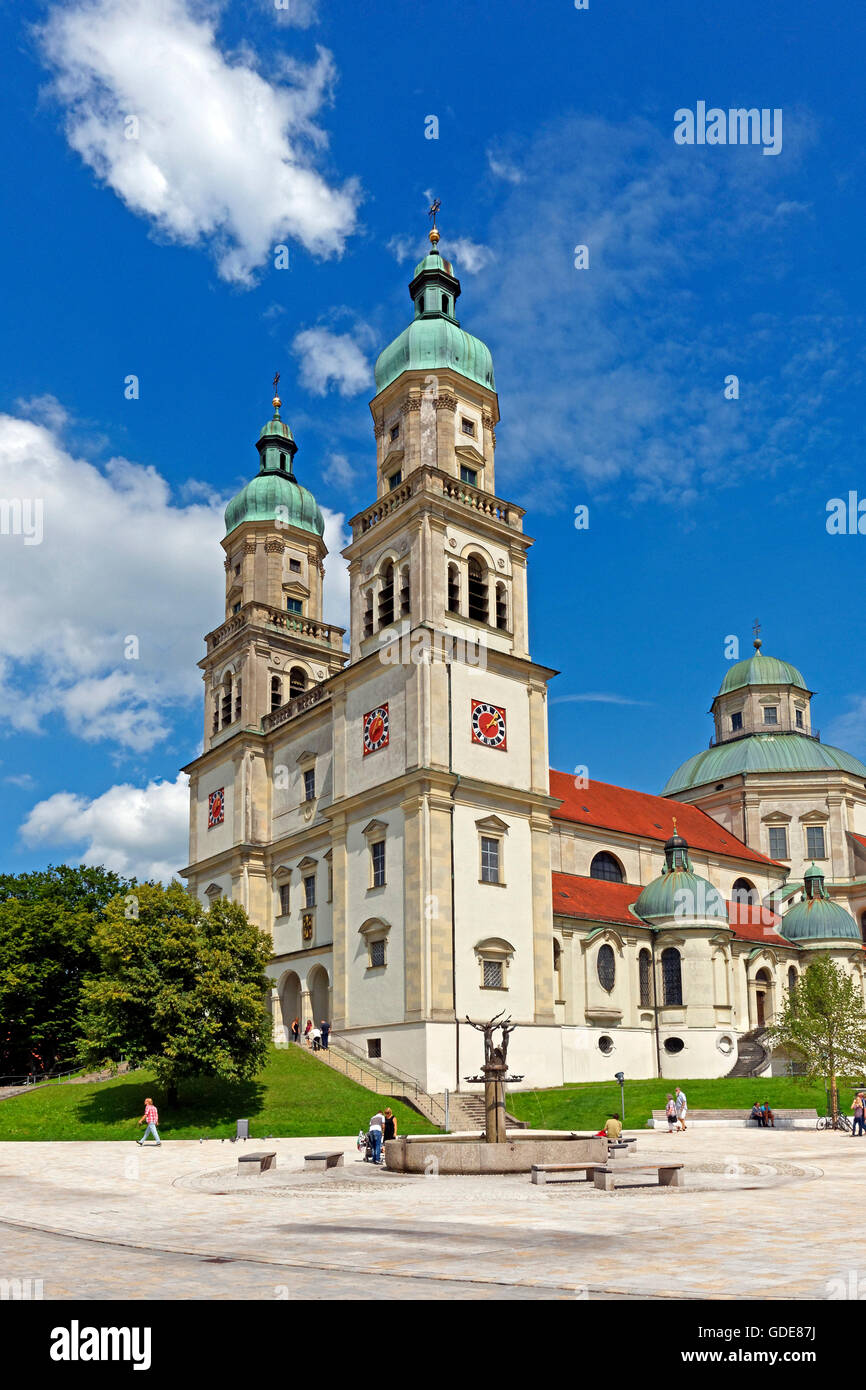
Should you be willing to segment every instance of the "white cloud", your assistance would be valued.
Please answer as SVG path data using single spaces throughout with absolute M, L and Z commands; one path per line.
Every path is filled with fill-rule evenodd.
M 345 397 L 365 390 L 371 383 L 372 375 L 370 366 L 357 341 L 357 334 L 337 334 L 323 327 L 301 330 L 293 339 L 292 350 L 299 360 L 299 378 L 302 386 L 313 395 L 325 395 L 332 385 Z
M 833 720 L 826 732 L 829 743 L 862 758 L 866 757 L 866 696 L 849 697 L 849 709 Z
M 223 278 L 247 285 L 276 245 L 293 238 L 316 256 L 340 254 L 355 226 L 359 189 L 355 179 L 338 186 L 315 168 L 327 140 L 314 118 L 330 96 L 336 75 L 331 55 L 320 47 L 311 66 L 269 57 L 260 63 L 248 49 L 229 55 L 221 50 L 215 33 L 219 7 L 182 0 L 147 0 L 147 4 L 131 4 L 126 0 L 77 0 L 53 7 L 37 32 L 44 58 L 53 75 L 52 93 L 65 109 L 65 129 L 69 144 L 132 211 L 147 218 L 164 235 L 183 244 L 208 243 Z
M 492 249 L 467 237 L 446 237 L 444 233 L 439 247 L 444 257 L 454 262 L 456 274 L 473 274 L 482 270 L 494 258 Z M 386 244 L 387 249 L 399 263 L 419 261 L 431 251 L 428 239 L 394 234 Z
M 24 535 L 0 534 L 0 722 L 20 731 L 39 732 L 50 717 L 62 717 L 68 732 L 89 742 L 104 740 L 134 751 L 143 752 L 168 735 L 176 709 L 202 699 L 201 677 L 195 664 L 203 652 L 202 636 L 220 624 L 224 613 L 223 576 L 218 543 L 224 532 L 224 501 L 210 490 L 179 506 L 157 470 L 115 457 L 103 469 L 67 451 L 51 430 L 32 421 L 0 415 L 0 499 L 27 499 L 41 503 L 43 539 L 40 545 L 26 545 Z M 341 625 L 349 608 L 344 563 L 339 555 L 329 557 L 327 588 L 330 618 Z M 326 542 L 336 550 L 345 544 L 343 516 L 324 509 Z M 129 636 L 138 639 L 138 659 L 127 659 Z
M 589 692 L 563 695 L 550 698 L 550 705 L 562 703 L 580 702 L 610 704 L 625 706 L 646 706 L 652 702 L 622 696 L 614 693 L 598 692 Z
M 188 861 L 188 777 L 181 773 L 174 782 L 154 780 L 141 789 L 128 784 L 115 785 L 93 799 L 61 791 L 36 804 L 22 824 L 20 836 L 29 847 L 44 850 L 72 846 L 69 862 L 101 865 L 123 876 L 170 881 Z
M 322 470 L 322 475 L 332 486 L 348 490 L 354 490 L 358 483 L 358 472 L 344 453 L 334 452 L 327 459 Z
M 524 175 L 514 163 L 507 159 L 500 158 L 489 150 L 487 154 L 488 165 L 494 177 L 516 185 L 523 182 Z
M 35 779 L 30 773 L 23 773 L 21 774 L 12 774 L 8 775 L 3 778 L 4 783 L 11 784 L 23 789 L 29 789 L 35 785 Z
M 318 0 L 262 0 L 262 6 L 276 22 L 291 27 L 306 29 L 319 22 Z

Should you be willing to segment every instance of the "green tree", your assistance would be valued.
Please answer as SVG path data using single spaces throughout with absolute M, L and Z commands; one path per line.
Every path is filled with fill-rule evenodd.
M 171 1102 L 176 1101 L 179 1082 L 188 1077 L 211 1076 L 234 1081 L 253 1077 L 265 1062 L 272 1024 L 263 1000 L 269 982 L 263 971 L 271 953 L 271 938 L 250 923 L 242 907 L 220 898 L 207 910 L 176 881 L 167 888 L 149 883 L 137 889 L 134 902 L 118 899 L 111 903 L 93 941 L 100 971 L 83 984 L 80 1057 L 86 1065 L 125 1056 L 131 1064 L 151 1067 Z
M 0 1072 L 13 1075 L 51 1069 L 57 1061 L 73 1061 L 78 1040 L 77 1018 L 83 977 L 96 966 L 91 944 L 94 932 L 110 901 L 131 886 L 116 874 L 97 867 L 61 865 L 18 875 L 0 875 Z
M 768 1030 L 767 1041 L 772 1048 L 782 1047 L 802 1057 L 810 1079 L 821 1075 L 829 1087 L 833 1117 L 838 1117 L 838 1098 L 837 1079 L 839 1075 L 861 1073 L 866 1063 L 866 1012 L 861 994 L 853 979 L 827 955 L 819 955 L 807 967 L 793 992 L 789 994 L 782 1013 Z

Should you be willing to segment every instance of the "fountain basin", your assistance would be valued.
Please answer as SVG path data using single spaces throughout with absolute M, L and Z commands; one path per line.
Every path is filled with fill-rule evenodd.
M 387 1141 L 384 1147 L 387 1168 L 393 1172 L 413 1173 L 468 1174 L 530 1172 L 533 1164 L 554 1163 L 607 1162 L 608 1148 L 606 1138 L 573 1135 L 566 1132 L 530 1133 L 509 1130 L 506 1143 L 488 1143 L 476 1133 L 423 1136 L 403 1136 Z

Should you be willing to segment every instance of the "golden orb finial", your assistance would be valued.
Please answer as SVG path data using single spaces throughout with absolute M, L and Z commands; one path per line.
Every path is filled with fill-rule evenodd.
M 677 821 L 676 817 L 672 817 L 673 829 L 673 833 L 676 838 L 678 833 L 677 828 Z
M 273 380 L 273 386 L 274 394 L 272 404 L 275 411 L 278 411 L 282 403 L 278 393 L 278 386 L 280 378 L 280 372 L 276 371 Z
M 436 251 L 440 238 L 440 234 L 436 226 L 436 218 L 441 206 L 440 200 L 436 197 L 428 210 L 428 215 L 432 220 L 432 226 L 429 235 L 430 242 L 434 252 Z

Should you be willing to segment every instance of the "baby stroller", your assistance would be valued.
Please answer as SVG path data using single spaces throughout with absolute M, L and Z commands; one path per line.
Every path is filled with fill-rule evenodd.
M 374 1150 L 370 1133 L 365 1131 L 361 1130 L 358 1135 L 357 1145 L 358 1151 L 363 1153 L 363 1161 L 372 1163 Z

